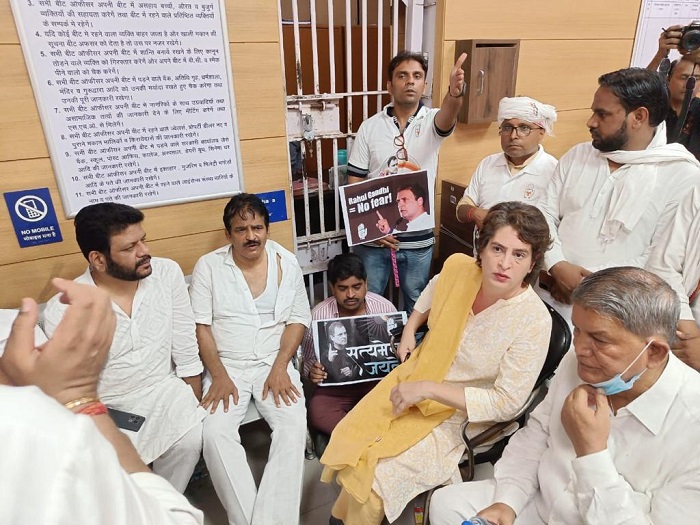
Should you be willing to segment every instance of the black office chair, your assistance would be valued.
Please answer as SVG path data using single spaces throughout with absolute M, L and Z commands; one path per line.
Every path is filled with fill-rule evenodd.
M 524 405 L 509 421 L 497 423 L 470 439 L 467 435 L 468 421 L 462 426 L 462 437 L 466 448 L 459 465 L 460 473 L 463 481 L 473 481 L 475 464 L 495 461 L 499 458 L 508 440 L 525 422 L 526 417 L 540 393 L 545 381 L 553 376 L 560 362 L 571 346 L 572 337 L 568 324 L 560 314 L 549 305 L 545 303 L 552 319 L 552 324 L 549 347 L 545 362 L 531 393 Z M 429 525 L 429 507 L 432 494 L 438 487 L 428 491 L 424 507 L 425 525 Z

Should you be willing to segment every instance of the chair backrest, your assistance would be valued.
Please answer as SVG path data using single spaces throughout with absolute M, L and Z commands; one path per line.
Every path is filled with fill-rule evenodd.
M 550 313 L 552 320 L 552 324 L 549 347 L 546 359 L 534 388 L 540 387 L 542 383 L 553 375 L 560 362 L 571 346 L 572 338 L 569 326 L 565 319 L 549 304 L 544 303 Z

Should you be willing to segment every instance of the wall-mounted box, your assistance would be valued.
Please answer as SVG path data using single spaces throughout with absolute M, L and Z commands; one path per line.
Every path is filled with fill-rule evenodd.
M 498 104 L 501 98 L 515 96 L 515 91 L 520 40 L 471 40 L 457 41 L 455 47 L 455 59 L 463 53 L 467 53 L 468 57 L 463 66 L 467 83 L 467 92 L 457 122 L 471 124 L 497 121 Z

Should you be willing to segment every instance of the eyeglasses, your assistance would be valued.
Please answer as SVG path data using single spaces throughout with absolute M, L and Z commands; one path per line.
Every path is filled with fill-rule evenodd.
M 396 156 L 397 160 L 402 161 L 408 161 L 408 153 L 405 147 L 405 141 L 403 133 L 394 138 L 394 144 L 398 149 Z
M 499 128 L 499 134 L 501 135 L 510 136 L 515 129 L 517 136 L 521 137 L 525 137 L 529 135 L 534 129 L 543 129 L 539 127 L 532 128 L 526 125 L 513 126 L 511 125 L 504 125 Z

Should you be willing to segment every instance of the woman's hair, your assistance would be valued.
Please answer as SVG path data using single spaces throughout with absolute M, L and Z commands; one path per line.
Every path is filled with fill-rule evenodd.
M 543 266 L 544 255 L 552 243 L 548 225 L 544 216 L 540 210 L 531 205 L 514 201 L 500 203 L 492 207 L 489 211 L 480 230 L 477 246 L 477 262 L 481 267 L 481 254 L 497 231 L 503 227 L 510 226 L 516 231 L 520 240 L 531 246 L 533 268 L 524 278 L 523 284 L 534 284 Z

